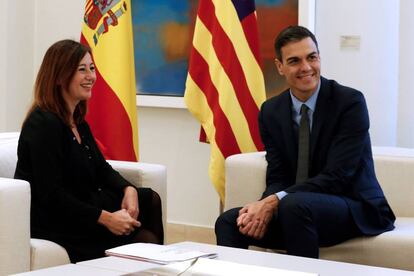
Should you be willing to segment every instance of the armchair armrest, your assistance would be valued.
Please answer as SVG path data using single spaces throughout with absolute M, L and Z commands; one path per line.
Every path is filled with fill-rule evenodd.
M 31 197 L 30 192 L 30 186 L 28 182 L 20 180 L 5 178 L 0 178 L 0 264 L 0 275 L 6 275 L 14 273 L 30 271 L 30 201 Z
M 166 167 L 162 165 L 158 164 L 154 164 L 139 162 L 119 161 L 111 160 L 107 160 L 110 165 L 124 177 L 124 178 L 137 187 L 148 187 L 152 189 L 158 193 L 161 199 L 162 203 L 163 221 L 164 227 L 166 227 L 167 209 L 167 188 Z
M 228 210 L 235 207 L 240 207 L 248 203 L 259 199 L 265 188 L 266 182 L 266 178 L 267 162 L 265 158 L 265 152 L 255 152 L 251 153 L 245 153 L 229 156 L 225 161 L 225 176 L 226 182 L 224 210 Z

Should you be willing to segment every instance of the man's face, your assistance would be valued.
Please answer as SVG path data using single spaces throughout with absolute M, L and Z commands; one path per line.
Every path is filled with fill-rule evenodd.
M 308 37 L 296 42 L 290 42 L 281 48 L 282 60 L 275 59 L 276 66 L 280 75 L 284 76 L 291 90 L 295 97 L 302 101 L 306 101 L 317 88 L 320 78 L 320 59 L 317 47 L 311 38 Z

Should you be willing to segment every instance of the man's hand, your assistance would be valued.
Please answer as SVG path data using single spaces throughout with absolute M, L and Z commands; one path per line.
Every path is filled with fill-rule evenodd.
M 243 207 L 239 212 L 239 216 L 237 219 L 237 224 L 241 233 L 247 236 L 252 237 L 256 239 L 262 239 L 267 230 L 267 226 L 276 210 L 279 203 L 279 200 L 276 195 L 271 195 L 261 200 L 251 203 L 250 203 Z
M 111 213 L 104 210 L 102 211 L 100 216 L 98 222 L 106 227 L 113 233 L 116 235 L 129 235 L 133 231 L 135 227 L 140 227 L 142 224 L 130 216 L 127 210 L 123 209 L 118 211 Z
M 138 200 L 138 196 L 137 191 L 134 187 L 130 186 L 127 186 L 124 190 L 124 196 L 121 205 L 121 209 L 126 209 L 129 214 L 132 218 L 136 220 L 138 217 L 139 213 Z

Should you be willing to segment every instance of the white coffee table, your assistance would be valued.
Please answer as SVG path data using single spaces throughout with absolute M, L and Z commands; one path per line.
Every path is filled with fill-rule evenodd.
M 350 275 L 355 276 L 380 276 L 409 275 L 413 276 L 414 272 L 401 270 L 377 267 L 323 260 L 291 256 L 280 254 L 231 248 L 192 242 L 183 242 L 175 244 L 180 247 L 193 249 L 208 252 L 215 252 L 219 255 L 216 259 L 244 264 L 256 265 L 289 270 L 315 273 L 321 276 L 346 276 Z M 139 271 L 158 266 L 155 264 L 115 257 L 106 257 L 70 265 L 61 266 L 22 274 L 20 275 L 57 275 L 61 276 L 66 275 L 119 275 Z
M 68 264 L 64 265 L 58 266 L 22 273 L 18 274 L 12 274 L 14 275 L 29 276 L 27 275 L 34 276 L 55 276 L 60 275 L 58 276 L 73 275 L 79 275 L 81 276 L 92 275 L 113 276 L 123 274 L 118 271 L 114 271 L 95 267 L 87 266 L 82 266 L 74 264 Z

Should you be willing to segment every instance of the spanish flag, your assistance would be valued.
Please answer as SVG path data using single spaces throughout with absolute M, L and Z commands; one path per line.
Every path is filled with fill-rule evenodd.
M 260 65 L 260 61 L 257 22 L 254 0 L 200 0 L 196 20 L 184 99 L 189 110 L 200 122 L 208 140 L 211 145 L 211 153 L 209 169 L 209 175 L 223 203 L 225 192 L 224 161 L 229 155 L 264 150 L 259 133 L 257 120 L 259 108 L 266 98 L 263 74 Z
M 82 28 L 81 43 L 88 45 L 91 49 L 96 68 L 97 78 L 91 98 L 88 104 L 88 113 L 86 118 L 99 145 L 106 159 L 133 161 L 138 161 L 138 139 L 136 105 L 136 89 L 134 66 L 132 21 L 130 0 L 118 0 L 106 1 L 86 0 L 84 19 Z

